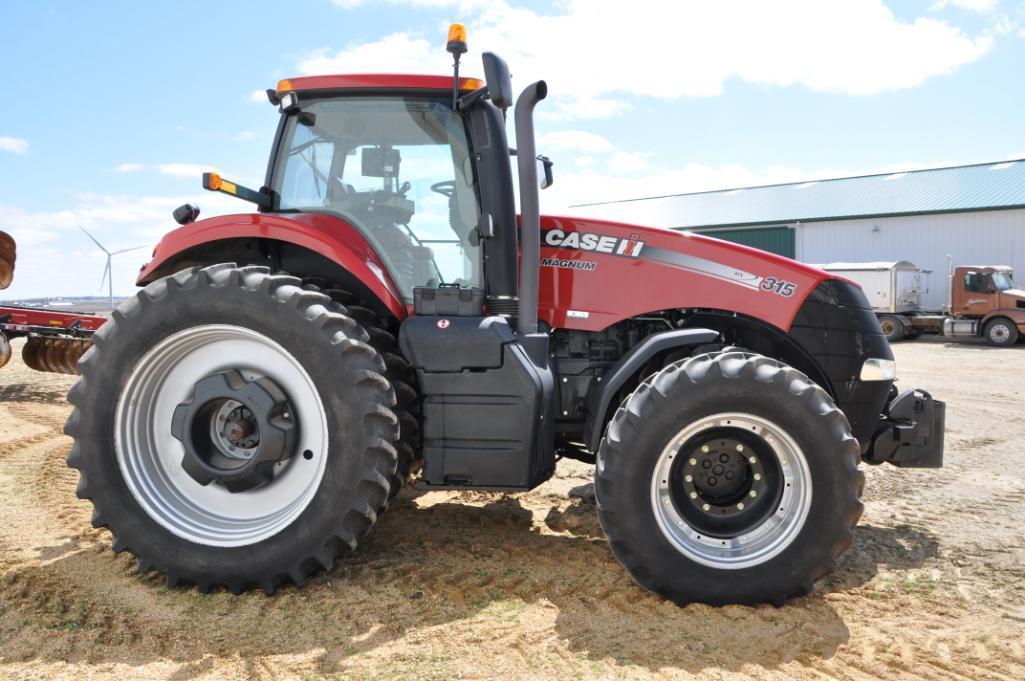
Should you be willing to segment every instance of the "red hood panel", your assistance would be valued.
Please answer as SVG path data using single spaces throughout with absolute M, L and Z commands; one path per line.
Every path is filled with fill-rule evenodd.
M 816 284 L 831 276 L 816 268 L 774 254 L 696 234 L 582 218 L 542 216 L 542 230 L 539 317 L 554 327 L 599 331 L 620 320 L 660 310 L 678 308 L 708 308 L 726 310 L 757 317 L 787 331 L 800 306 Z

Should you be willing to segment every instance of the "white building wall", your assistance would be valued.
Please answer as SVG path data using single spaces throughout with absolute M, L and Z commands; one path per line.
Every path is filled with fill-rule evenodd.
M 944 304 L 946 292 L 947 255 L 951 256 L 954 265 L 1008 265 L 1014 268 L 1019 288 L 1025 284 L 1025 209 L 945 214 L 803 223 L 798 223 L 795 238 L 797 260 L 812 263 L 910 260 L 917 266 L 934 271 L 929 278 L 929 293 L 923 298 L 926 307 L 939 308 Z

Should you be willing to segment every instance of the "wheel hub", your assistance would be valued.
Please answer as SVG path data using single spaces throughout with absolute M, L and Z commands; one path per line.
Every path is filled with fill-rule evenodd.
M 780 474 L 773 455 L 762 439 L 737 428 L 715 428 L 705 432 L 685 443 L 675 464 L 670 487 L 675 503 L 688 523 L 708 536 L 719 537 L 735 537 L 758 525 L 771 515 L 780 492 Z
M 248 380 L 237 370 L 229 370 L 205 377 L 195 384 L 192 398 L 175 407 L 171 425 L 172 435 L 182 443 L 185 451 L 181 466 L 192 479 L 204 486 L 214 482 L 220 483 L 230 492 L 244 492 L 266 484 L 274 478 L 274 467 L 293 456 L 298 430 L 291 415 L 292 409 L 284 392 L 271 379 L 264 377 Z

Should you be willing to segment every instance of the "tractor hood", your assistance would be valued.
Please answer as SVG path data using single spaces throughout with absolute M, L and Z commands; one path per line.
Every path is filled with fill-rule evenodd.
M 817 268 L 753 248 L 687 232 L 574 217 L 542 216 L 539 318 L 556 327 L 598 331 L 618 321 L 660 310 L 682 308 L 718 309 L 754 316 L 787 331 L 805 299 L 822 280 L 837 278 Z

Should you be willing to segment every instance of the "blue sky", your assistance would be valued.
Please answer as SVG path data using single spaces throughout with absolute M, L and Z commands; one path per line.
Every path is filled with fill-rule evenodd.
M 291 2 L 67 2 L 8 3 L 0 55 L 7 95 L 0 119 L 0 226 L 20 241 L 15 283 L 1 298 L 98 293 L 104 257 L 76 228 L 87 227 L 111 249 L 154 243 L 173 226 L 169 211 L 186 200 L 200 204 L 205 216 L 247 210 L 247 205 L 200 190 L 198 173 L 205 167 L 259 187 L 278 115 L 257 93 L 284 77 L 306 73 L 396 71 L 448 73 L 450 61 L 444 50 L 445 25 L 455 20 L 467 23 L 471 50 L 464 71 L 479 75 L 479 52 L 491 48 L 509 60 L 517 89 L 542 76 L 551 86 L 550 98 L 539 107 L 540 148 L 556 160 L 556 186 L 543 194 L 543 208 L 554 213 L 591 201 L 1025 156 L 1025 101 L 1021 76 L 1025 58 L 1025 2 L 1014 0 L 679 2 L 581 0 L 551 3 L 512 3 L 505 0 L 304 0 Z M 115 261 L 115 292 L 128 294 L 149 247 Z

